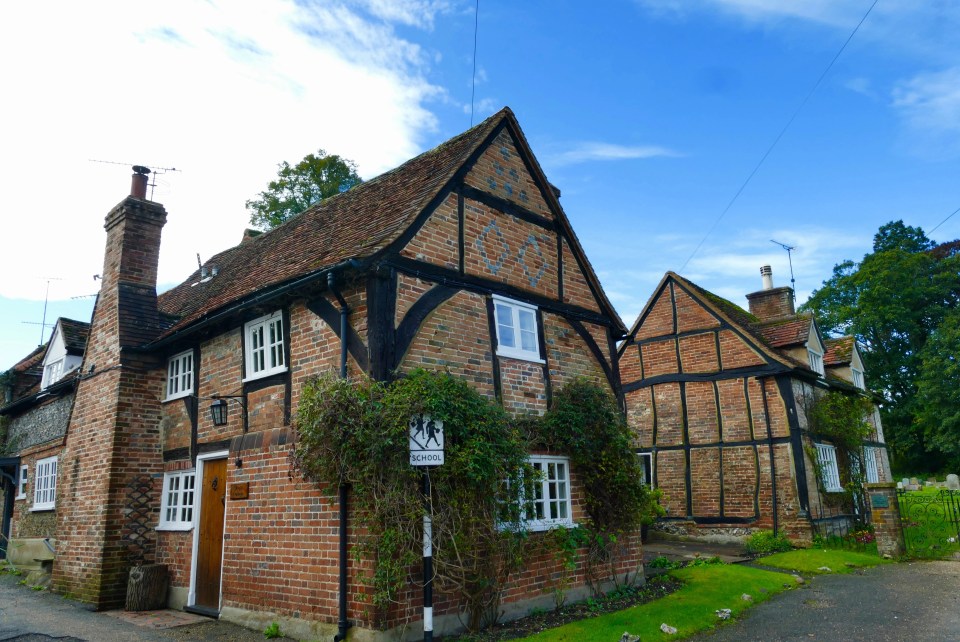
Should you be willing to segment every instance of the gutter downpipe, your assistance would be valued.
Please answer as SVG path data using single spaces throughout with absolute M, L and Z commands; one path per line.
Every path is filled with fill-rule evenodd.
M 348 518 L 348 485 L 341 480 L 338 491 L 339 513 L 339 544 L 338 633 L 333 637 L 334 642 L 341 642 L 345 640 L 349 626 L 347 618 L 347 566 L 348 544 L 347 534 Z M 348 306 L 340 291 L 336 287 L 334 271 L 327 273 L 327 287 L 336 299 L 340 307 L 340 330 L 341 344 L 340 377 L 345 379 L 347 375 L 348 329 Z

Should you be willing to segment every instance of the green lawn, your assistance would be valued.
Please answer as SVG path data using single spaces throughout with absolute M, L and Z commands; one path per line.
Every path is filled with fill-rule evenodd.
M 540 641 L 601 642 L 616 641 L 625 631 L 641 636 L 642 641 L 674 640 L 715 626 L 721 622 L 715 613 L 719 609 L 730 608 L 734 617 L 754 603 L 763 601 L 775 594 L 797 585 L 789 575 L 737 565 L 714 565 L 710 564 L 675 570 L 670 573 L 685 582 L 683 588 L 661 599 L 621 611 L 574 622 L 524 639 Z M 659 629 L 663 622 L 678 629 L 678 634 L 668 636 Z M 752 596 L 753 602 L 741 600 L 743 593 Z
M 760 564 L 806 575 L 829 573 L 847 573 L 857 568 L 870 567 L 889 562 L 874 554 L 862 553 L 842 550 L 800 549 L 771 555 L 756 560 Z M 829 567 L 831 571 L 820 571 L 821 567 Z

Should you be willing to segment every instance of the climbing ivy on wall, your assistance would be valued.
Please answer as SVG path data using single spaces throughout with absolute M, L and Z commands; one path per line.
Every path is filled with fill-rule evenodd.
M 814 439 L 828 441 L 836 447 L 838 469 L 844 493 L 836 496 L 834 503 L 849 501 L 857 496 L 865 480 L 865 467 L 862 460 L 864 440 L 872 435 L 873 427 L 867 420 L 873 410 L 871 402 L 863 396 L 836 391 L 814 392 L 805 397 L 805 412 L 809 425 L 810 436 Z M 816 471 L 818 485 L 823 491 L 823 473 L 815 447 L 811 444 L 806 447 L 806 451 Z
M 331 376 L 315 379 L 305 386 L 298 409 L 296 463 L 306 476 L 315 480 L 332 496 L 341 482 L 352 486 L 354 513 L 363 526 L 356 556 L 376 560 L 369 582 L 373 606 L 380 617 L 402 599 L 411 568 L 415 568 L 422 553 L 423 497 L 420 491 L 420 472 L 408 462 L 408 428 L 411 417 L 423 413 L 443 422 L 446 464 L 429 470 L 433 516 L 435 584 L 438 590 L 459 600 L 460 609 L 469 614 L 468 627 L 475 630 L 493 622 L 499 613 L 499 597 L 511 574 L 521 569 L 527 555 L 552 549 L 568 574 L 575 570 L 570 551 L 586 546 L 591 580 L 610 578 L 622 539 L 658 513 L 656 498 L 643 487 L 640 465 L 632 447 L 630 432 L 612 396 L 594 383 L 576 380 L 554 394 L 553 405 L 544 416 L 509 417 L 502 407 L 449 373 L 418 370 L 387 385 L 366 379 L 341 380 Z M 526 533 L 522 518 L 532 493 L 523 491 L 537 476 L 526 460 L 530 450 L 547 450 L 568 456 L 583 490 L 587 519 L 575 529 L 556 529 L 557 535 L 538 537 Z M 562 590 L 570 584 L 562 578 L 557 584 Z

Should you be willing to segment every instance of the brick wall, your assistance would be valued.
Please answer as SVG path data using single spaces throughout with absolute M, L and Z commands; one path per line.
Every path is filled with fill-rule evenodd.
M 749 311 L 762 321 L 772 320 L 791 316 L 795 314 L 792 288 L 786 287 L 780 287 L 767 290 L 763 290 L 746 295 L 749 303 Z
M 480 393 L 494 398 L 492 353 L 485 297 L 462 291 L 455 295 L 432 312 L 423 324 L 400 363 L 399 371 L 406 372 L 421 367 L 433 370 L 444 369 L 470 382 Z
M 466 199 L 464 215 L 464 268 L 466 273 L 505 283 L 555 299 L 558 294 L 556 248 L 556 239 L 553 232 L 492 208 L 484 204 Z
M 466 184 L 511 202 L 543 217 L 553 218 L 553 214 L 542 195 L 540 189 L 527 170 L 526 165 L 518 152 L 516 143 L 507 131 L 503 130 L 497 135 L 492 143 L 481 155 L 465 179 Z

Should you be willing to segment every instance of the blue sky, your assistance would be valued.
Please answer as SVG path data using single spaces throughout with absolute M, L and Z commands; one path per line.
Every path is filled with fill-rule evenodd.
M 742 194 L 718 224 L 718 217 L 872 4 L 872 0 L 657 0 L 516 2 L 479 0 L 474 123 L 507 104 L 514 110 L 547 176 L 563 191 L 561 202 L 615 306 L 629 326 L 666 270 L 674 270 L 739 304 L 760 285 L 759 267 L 770 263 L 777 285 L 788 284 L 787 255 L 769 239 L 797 246 L 793 258 L 800 302 L 830 274 L 833 264 L 867 253 L 877 227 L 896 218 L 930 230 L 960 206 L 960 6 L 953 2 L 880 1 Z M 102 264 L 104 214 L 128 192 L 130 168 L 89 159 L 179 168 L 159 176 L 154 198 L 168 209 L 160 266 L 161 290 L 184 279 L 202 259 L 238 242 L 248 217 L 243 203 L 266 186 L 281 160 L 296 161 L 319 148 L 356 160 L 361 176 L 371 178 L 469 127 L 476 0 L 342 0 L 323 2 L 265 0 L 255 3 L 173 1 L 157 5 L 105 1 L 95 15 L 80 3 L 6 3 L 0 10 L 0 52 L 5 64 L 0 172 L 5 214 L 0 259 L 0 368 L 7 368 L 38 344 L 45 288 L 50 283 L 49 321 L 60 315 L 88 319 Z M 930 235 L 941 242 L 960 237 L 959 214 Z

